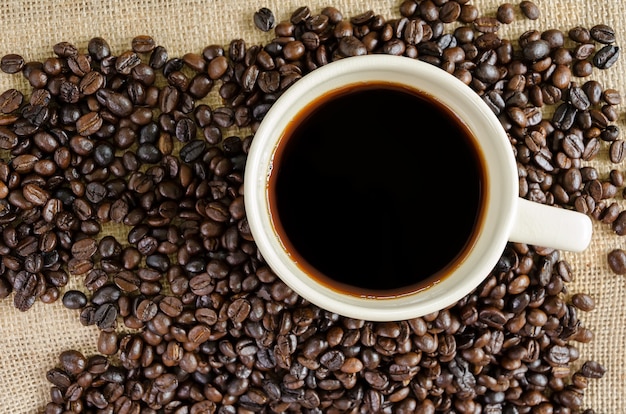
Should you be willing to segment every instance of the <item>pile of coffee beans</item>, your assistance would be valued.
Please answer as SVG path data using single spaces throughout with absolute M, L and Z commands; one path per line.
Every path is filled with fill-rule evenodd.
M 519 167 L 520 195 L 533 201 L 578 210 L 611 226 L 618 235 L 626 234 L 626 216 L 615 200 L 624 190 L 624 178 L 618 167 L 626 155 L 626 145 L 616 124 L 621 94 L 590 78 L 595 70 L 608 70 L 620 56 L 614 29 L 605 25 L 529 31 L 513 40 L 498 37 L 499 26 L 512 22 L 519 11 L 532 20 L 540 15 L 534 3 L 503 4 L 494 16 L 484 16 L 467 0 L 404 0 L 396 18 L 388 19 L 370 10 L 347 18 L 334 6 L 315 11 L 303 6 L 278 23 L 269 8 L 254 14 L 256 27 L 276 34 L 266 45 L 248 44 L 241 38 L 175 57 L 148 35 L 134 37 L 128 50 L 115 54 L 104 38 L 94 37 L 83 51 L 67 41 L 53 45 L 54 56 L 41 61 L 27 61 L 16 53 L 0 58 L 1 71 L 22 74 L 32 88 L 27 92 L 10 89 L 0 95 L 0 148 L 7 155 L 0 163 L 0 298 L 12 298 L 17 308 L 26 312 L 37 300 L 47 303 L 58 301 L 77 312 L 82 323 L 99 327 L 98 356 L 66 350 L 46 376 L 53 386 L 44 413 L 255 413 L 259 412 L 528 413 L 594 413 L 585 407 L 584 394 L 589 381 L 604 376 L 605 368 L 596 361 L 580 361 L 575 342 L 591 342 L 594 334 L 581 323 L 578 314 L 595 309 L 591 296 L 567 292 L 573 272 L 556 250 L 510 243 L 494 270 L 477 289 L 454 306 L 413 320 L 379 323 L 342 317 L 307 303 L 278 279 L 260 256 L 249 230 L 241 192 L 247 152 L 260 121 L 281 93 L 309 72 L 331 61 L 369 53 L 402 55 L 441 67 L 472 87 L 494 111 L 507 131 Z M 588 163 L 604 152 L 616 166 L 606 177 Z M 102 230 L 115 225 L 128 235 L 121 241 Z M 70 278 L 84 280 L 83 288 L 66 290 Z M 626 260 L 616 255 L 614 263 L 622 269 Z

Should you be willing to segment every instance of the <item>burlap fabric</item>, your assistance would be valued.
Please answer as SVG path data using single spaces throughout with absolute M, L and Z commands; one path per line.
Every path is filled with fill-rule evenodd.
M 135 35 L 148 34 L 167 48 L 171 56 L 181 56 L 186 52 L 200 52 L 209 44 L 227 44 L 231 39 L 241 38 L 250 44 L 267 42 L 273 35 L 256 29 L 253 24 L 253 14 L 259 7 L 267 7 L 273 10 L 278 20 L 286 19 L 297 6 L 307 5 L 315 12 L 330 3 L 316 0 L 250 0 L 246 1 L 208 0 L 139 0 L 132 2 L 108 0 L 45 0 L 39 1 L 3 0 L 0 5 L 0 54 L 19 53 L 29 60 L 39 60 L 52 55 L 52 46 L 59 41 L 70 41 L 85 51 L 89 38 L 96 36 L 107 38 L 115 54 L 127 49 Z M 77 349 L 87 354 L 96 353 L 97 329 L 83 327 L 78 320 L 78 312 L 65 309 L 60 302 L 52 305 L 36 304 L 30 311 L 22 313 L 14 309 L 11 297 L 0 302 L 0 413 L 40 413 L 49 398 L 50 385 L 45 378 L 46 371 L 55 366 L 59 353 L 67 349 Z M 607 253 L 614 247 L 626 247 L 626 240 L 615 235 L 607 226 L 595 223 L 592 246 L 585 253 L 565 255 L 575 271 L 576 280 L 567 287 L 570 292 L 584 292 L 593 296 L 598 304 L 595 311 L 580 316 L 586 326 L 594 331 L 595 337 L 591 343 L 578 346 L 581 351 L 580 361 L 595 359 L 609 369 L 603 379 L 591 382 L 585 397 L 585 406 L 595 408 L 598 413 L 624 413 L 626 400 L 626 278 L 612 273 L 607 265 Z M 619 43 L 626 41 L 626 13 L 623 0 L 536 0 L 542 12 L 540 19 L 531 22 L 518 14 L 515 22 L 500 29 L 501 36 L 513 39 L 526 30 L 555 28 L 567 31 L 576 25 L 591 26 L 598 23 L 606 23 L 616 28 Z M 336 0 L 331 2 L 348 16 L 371 9 L 389 18 L 396 16 L 400 0 Z M 615 66 L 607 71 L 594 70 L 593 78 L 626 94 L 626 67 L 623 56 Z M 14 86 L 26 90 L 27 86 L 22 77 L 0 74 L 0 92 Z M 474 4 L 485 14 L 493 15 L 502 0 L 474 0 Z M 605 175 L 612 167 L 603 155 L 594 165 Z M 620 126 L 626 131 L 626 117 L 621 106 Z M 73 280 L 70 285 L 80 287 L 81 281 Z M 618 201 L 626 206 L 619 196 Z

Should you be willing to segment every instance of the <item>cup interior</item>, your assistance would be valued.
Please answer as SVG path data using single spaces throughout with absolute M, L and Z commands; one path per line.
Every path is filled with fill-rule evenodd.
M 297 293 L 318 306 L 349 317 L 371 320 L 398 320 L 416 317 L 450 306 L 473 290 L 488 274 L 496 264 L 508 240 L 517 205 L 518 185 L 516 165 L 507 136 L 496 116 L 473 90 L 445 71 L 418 60 L 388 55 L 367 55 L 339 60 L 315 70 L 294 84 L 276 101 L 263 120 L 255 135 L 248 156 L 245 174 L 244 197 L 247 215 L 252 234 L 264 258 L 280 278 Z M 382 299 L 341 294 L 309 277 L 293 260 L 281 241 L 272 222 L 268 196 L 268 182 L 273 166 L 273 157 L 283 132 L 289 124 L 309 103 L 335 89 L 367 82 L 391 82 L 408 86 L 432 97 L 458 115 L 463 121 L 476 139 L 478 148 L 485 160 L 486 194 L 484 198 L 481 224 L 471 250 L 449 275 L 424 289 L 409 294 Z M 454 202 L 454 193 L 452 188 L 449 194 L 443 194 Z M 424 217 L 425 225 L 429 225 L 429 217 Z

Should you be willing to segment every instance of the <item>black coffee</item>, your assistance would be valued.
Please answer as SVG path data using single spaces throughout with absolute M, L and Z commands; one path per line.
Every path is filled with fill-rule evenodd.
M 462 258 L 464 249 L 472 243 L 483 196 L 484 171 L 472 135 L 462 121 L 448 109 L 424 94 L 392 84 L 375 84 L 365 86 L 351 87 L 326 95 L 306 108 L 289 127 L 277 149 L 269 187 L 270 202 L 274 221 L 286 247 L 307 272 L 335 289 L 358 295 L 386 296 L 408 293 L 434 282 L 445 275 L 443 271 Z

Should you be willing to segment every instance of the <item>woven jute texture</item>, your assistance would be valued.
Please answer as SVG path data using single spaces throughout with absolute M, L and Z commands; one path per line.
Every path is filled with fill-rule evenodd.
M 180 56 L 187 52 L 200 52 L 209 44 L 227 45 L 232 39 L 241 38 L 249 44 L 262 44 L 272 38 L 272 33 L 264 33 L 253 26 L 253 14 L 259 7 L 267 7 L 274 11 L 277 20 L 287 19 L 298 6 L 308 5 L 314 13 L 330 3 L 317 0 L 254 0 L 242 1 L 220 0 L 139 0 L 133 1 L 95 0 L 1 0 L 0 5 L 0 54 L 17 53 L 29 60 L 40 60 L 53 55 L 51 46 L 61 41 L 68 41 L 85 51 L 90 38 L 100 36 L 106 38 L 116 54 L 128 49 L 133 36 L 148 34 L 168 49 L 170 56 Z M 97 329 L 80 325 L 77 312 L 65 309 L 60 302 L 49 305 L 38 303 L 27 312 L 17 312 L 10 297 L 0 302 L 0 413 L 39 413 L 49 400 L 50 385 L 45 378 L 46 372 L 57 364 L 58 355 L 64 350 L 77 349 L 88 355 L 96 353 Z M 575 280 L 566 286 L 570 293 L 582 292 L 590 294 L 597 302 L 596 310 L 580 315 L 584 325 L 595 333 L 595 338 L 588 344 L 574 344 L 582 351 L 578 364 L 589 359 L 597 360 L 608 369 L 603 379 L 591 381 L 585 396 L 585 406 L 594 408 L 598 413 L 624 413 L 626 400 L 626 278 L 612 273 L 607 264 L 607 252 L 616 247 L 626 248 L 626 239 L 616 236 L 607 226 L 595 223 L 592 245 L 582 254 L 564 254 L 574 270 Z M 618 44 L 626 41 L 626 11 L 623 0 L 536 0 L 542 14 L 538 20 L 527 20 L 517 11 L 516 22 L 500 27 L 500 37 L 514 39 L 526 30 L 560 29 L 566 31 L 577 25 L 589 27 L 599 23 L 609 24 L 617 30 Z M 333 0 L 333 4 L 348 17 L 370 9 L 388 18 L 397 17 L 400 0 Z M 626 93 L 626 67 L 623 58 L 609 70 L 595 70 L 592 77 L 604 85 Z M 0 92 L 9 88 L 28 89 L 23 77 L 0 74 Z M 501 0 L 477 0 L 472 2 L 484 14 L 493 16 Z M 624 170 L 624 166 L 609 165 L 604 156 L 593 162 L 601 174 L 607 174 L 612 167 Z M 620 128 L 626 130 L 623 104 L 620 108 Z M 81 280 L 71 280 L 69 287 L 81 288 Z M 124 238 L 121 230 L 111 229 L 113 235 Z M 618 202 L 626 206 L 620 196 Z

